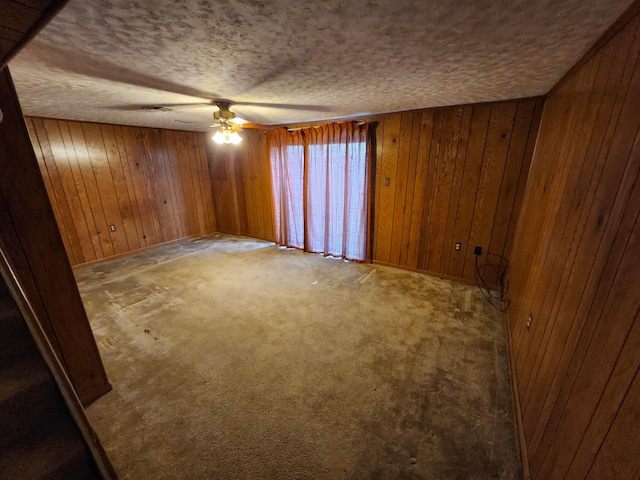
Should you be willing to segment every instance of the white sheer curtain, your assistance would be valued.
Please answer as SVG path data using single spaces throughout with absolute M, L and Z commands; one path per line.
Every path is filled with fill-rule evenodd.
M 344 123 L 292 132 L 281 129 L 270 132 L 269 137 L 274 201 L 276 242 L 283 245 L 299 248 L 312 252 L 359 261 L 368 260 L 369 182 L 368 126 Z

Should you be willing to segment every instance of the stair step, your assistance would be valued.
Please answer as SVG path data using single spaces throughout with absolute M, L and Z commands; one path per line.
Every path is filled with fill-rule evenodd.
M 18 358 L 11 362 L 6 362 L 0 365 L 0 384 L 2 387 L 0 390 L 0 404 L 24 390 L 35 384 L 40 384 L 46 381 L 53 382 L 53 378 L 50 373 L 46 364 L 37 351 L 33 351 L 34 354 L 24 358 Z
M 9 452 L 0 454 L 0 480 L 30 479 L 65 480 L 95 479 L 100 478 L 96 471 L 80 433 L 74 425 L 61 422 L 56 423 L 45 427 L 47 434 L 36 441 L 30 438 L 28 442 L 15 444 Z
M 42 360 L 38 358 L 34 358 L 27 362 L 21 362 L 8 369 L 3 369 L 0 373 L 0 448 L 9 447 L 17 441 L 28 436 L 36 437 L 42 433 L 42 425 L 55 421 L 62 416 L 68 415 L 66 407 L 61 397 L 53 378 Z
M 6 355 L 5 350 L 10 349 L 15 349 L 15 345 L 19 344 L 23 345 L 27 343 L 32 343 L 32 339 L 31 334 L 27 326 L 22 317 L 21 313 L 11 298 L 6 292 L 5 295 L 0 295 L 0 355 Z

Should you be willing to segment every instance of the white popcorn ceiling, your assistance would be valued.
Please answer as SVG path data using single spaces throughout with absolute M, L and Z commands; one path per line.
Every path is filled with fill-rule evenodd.
M 295 109 L 237 105 L 231 110 L 255 123 L 282 124 L 440 106 L 544 95 L 575 63 L 630 4 L 633 0 L 321 0 L 218 0 L 71 0 L 58 16 L 9 64 L 25 115 L 198 131 L 208 130 L 206 125 L 177 124 L 176 120 L 209 121 L 216 107 L 172 107 L 170 111 L 149 111 L 142 106 L 188 103 L 212 99 L 293 105 Z

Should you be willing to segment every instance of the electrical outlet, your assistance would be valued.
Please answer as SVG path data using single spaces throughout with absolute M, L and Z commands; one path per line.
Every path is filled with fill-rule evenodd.
M 532 314 L 529 314 L 528 319 L 526 325 L 527 329 L 530 329 L 532 322 Z
M 385 177 L 385 180 L 384 185 L 386 186 L 390 186 L 390 177 Z
M 110 231 L 115 232 L 116 230 L 116 226 L 112 224 L 111 226 L 110 224 Z
M 462 246 L 461 242 L 456 242 L 455 245 L 455 251 L 460 251 L 461 249 L 461 244 Z

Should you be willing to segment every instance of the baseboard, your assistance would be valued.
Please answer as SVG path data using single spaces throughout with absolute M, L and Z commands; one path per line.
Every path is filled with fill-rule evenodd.
M 168 246 L 174 244 L 190 239 L 194 239 L 213 234 L 217 232 L 211 232 L 200 235 L 193 235 L 172 240 L 148 246 L 111 256 L 102 258 L 79 264 L 72 265 L 73 270 L 81 269 L 89 266 L 98 264 L 109 261 L 126 257 L 130 255 L 136 254 L 162 247 Z
M 265 238 L 253 235 L 246 233 L 240 233 L 223 230 L 215 230 L 217 231 L 212 233 L 220 233 L 237 236 L 260 240 L 272 243 L 276 242 L 272 239 Z
M 425 274 L 436 277 L 469 285 L 477 286 L 476 282 L 471 280 L 466 279 L 459 277 L 443 274 L 438 273 L 406 266 L 404 266 L 377 260 L 371 260 L 373 264 L 392 267 L 419 273 Z M 497 289 L 500 287 L 493 285 L 488 285 L 492 289 Z
M 523 480 L 531 480 L 527 452 L 523 426 L 521 405 L 514 359 L 512 352 L 512 340 L 511 331 L 508 320 L 506 322 L 506 326 L 508 338 L 508 350 L 510 370 L 511 374 L 514 398 L 516 413 L 517 428 L 519 440 L 523 474 Z

